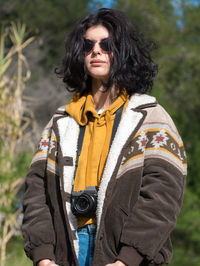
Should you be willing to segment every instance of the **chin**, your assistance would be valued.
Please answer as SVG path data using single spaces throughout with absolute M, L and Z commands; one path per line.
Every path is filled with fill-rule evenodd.
M 106 81 L 108 80 L 108 73 L 104 73 L 96 72 L 92 71 L 94 72 L 90 72 L 89 74 L 92 78 L 101 80 Z

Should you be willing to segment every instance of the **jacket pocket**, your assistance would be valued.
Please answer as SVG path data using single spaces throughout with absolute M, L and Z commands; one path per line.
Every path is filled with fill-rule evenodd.
M 120 212 L 126 216 L 128 216 L 128 212 L 125 208 L 120 206 L 119 209 Z
M 105 243 L 108 243 L 108 249 L 116 256 L 117 256 L 121 247 L 120 242 L 121 235 L 125 221 L 128 216 L 128 211 L 123 207 L 119 206 L 117 207 L 112 207 L 108 208 L 107 213 L 105 216 L 105 231 L 106 239 Z

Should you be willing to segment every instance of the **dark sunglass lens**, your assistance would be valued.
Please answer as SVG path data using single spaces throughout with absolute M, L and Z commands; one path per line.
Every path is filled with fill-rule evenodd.
M 111 49 L 110 45 L 110 41 L 109 38 L 104 38 L 106 39 L 101 40 L 100 45 L 101 49 L 105 51 L 110 51 Z
M 88 39 L 85 39 L 84 42 L 84 50 L 85 52 L 89 52 L 93 49 L 94 45 L 94 42 Z

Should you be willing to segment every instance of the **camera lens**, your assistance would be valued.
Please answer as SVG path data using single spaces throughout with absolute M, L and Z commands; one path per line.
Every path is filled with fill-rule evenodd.
M 88 187 L 83 191 L 72 191 L 71 200 L 71 209 L 73 214 L 76 215 L 80 215 L 93 214 L 96 212 L 97 200 L 97 192 L 96 187 Z
M 87 211 L 90 206 L 90 202 L 86 196 L 83 195 L 79 197 L 76 203 L 76 210 L 81 213 L 83 213 L 87 212 Z

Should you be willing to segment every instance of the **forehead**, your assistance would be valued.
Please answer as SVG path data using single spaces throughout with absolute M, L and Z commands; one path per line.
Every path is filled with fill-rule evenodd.
M 93 26 L 87 29 L 85 34 L 85 38 L 88 39 L 93 40 L 97 40 L 97 41 L 102 39 L 105 38 L 109 37 L 109 32 L 107 28 L 101 25 L 96 25 L 98 26 Z

